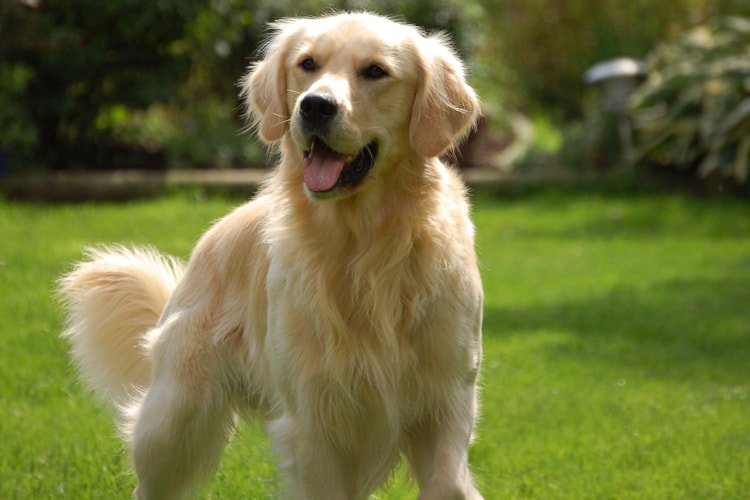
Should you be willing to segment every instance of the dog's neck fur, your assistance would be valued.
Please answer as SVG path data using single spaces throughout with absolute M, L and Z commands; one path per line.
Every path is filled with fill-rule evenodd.
M 322 201 L 311 200 L 304 192 L 302 166 L 283 158 L 280 167 L 267 186 L 289 203 L 272 214 L 269 255 L 285 273 L 289 283 L 295 283 L 289 291 L 300 294 L 290 299 L 300 308 L 310 310 L 309 317 L 315 317 L 325 310 L 326 324 L 310 325 L 309 335 L 316 339 L 327 357 L 341 357 L 342 349 L 347 352 L 348 361 L 337 364 L 342 387 L 357 387 L 362 383 L 382 408 L 390 427 L 399 428 L 399 402 L 395 395 L 408 360 L 399 357 L 413 351 L 403 346 L 420 334 L 419 328 L 433 311 L 437 296 L 445 293 L 445 284 L 452 274 L 455 232 L 446 226 L 446 192 L 450 191 L 447 186 L 459 181 L 455 174 L 436 158 L 426 160 L 415 154 L 386 171 L 374 170 L 362 189 L 348 198 Z M 388 175 L 388 189 L 377 178 Z M 284 154 L 299 154 L 290 147 Z M 386 160 L 380 166 L 392 164 Z
M 384 324 L 372 329 L 386 333 L 395 329 L 415 324 L 423 313 L 421 302 L 409 298 L 418 291 L 439 289 L 438 284 L 422 282 L 425 277 L 436 277 L 442 275 L 438 270 L 446 261 L 446 249 L 452 247 L 452 232 L 443 226 L 447 218 L 444 213 L 446 184 L 460 182 L 454 173 L 436 158 L 426 160 L 415 154 L 412 159 L 393 166 L 391 171 L 379 172 L 375 169 L 360 191 L 347 198 L 322 201 L 311 200 L 304 192 L 302 165 L 284 161 L 266 188 L 282 193 L 288 204 L 271 215 L 274 234 L 266 234 L 272 247 L 270 254 L 283 261 L 286 267 L 300 266 L 318 270 L 319 284 L 331 282 L 329 291 L 342 311 L 368 304 L 375 306 L 376 299 L 367 300 L 371 289 L 382 290 L 385 285 L 396 293 L 387 311 L 373 311 L 372 321 Z M 417 247 L 422 256 L 418 266 L 435 267 L 434 273 L 414 270 Z M 343 275 L 348 284 L 344 296 L 334 283 L 340 283 Z M 379 175 L 390 176 L 389 189 L 377 179 Z M 290 147 L 281 154 L 299 154 Z M 411 311 L 404 310 L 402 304 L 410 304 Z M 329 245 L 320 245 L 320 239 L 328 240 Z M 329 253 L 321 255 L 321 247 Z M 382 309 L 385 304 L 379 303 L 377 308 Z

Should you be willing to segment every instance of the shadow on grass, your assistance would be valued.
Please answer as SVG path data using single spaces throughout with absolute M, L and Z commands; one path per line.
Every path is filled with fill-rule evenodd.
M 653 377 L 708 381 L 727 384 L 746 383 L 748 379 L 748 356 L 750 352 L 750 278 L 745 273 L 718 279 L 677 280 L 641 289 L 634 287 L 615 288 L 601 296 L 586 300 L 565 301 L 523 309 L 488 308 L 485 312 L 485 336 L 499 339 L 542 332 L 559 332 L 570 337 L 573 341 L 561 343 L 549 342 L 542 351 L 548 362 L 571 361 L 590 366 L 617 366 Z
M 503 227 L 510 227 L 524 237 L 536 237 L 564 239 L 581 238 L 605 240 L 615 237 L 639 241 L 662 237 L 666 234 L 687 233 L 694 237 L 707 237 L 724 240 L 746 239 L 750 233 L 750 206 L 745 201 L 733 198 L 697 198 L 669 193 L 657 194 L 633 193 L 629 194 L 581 193 L 559 190 L 551 190 L 532 195 L 526 198 L 512 199 L 484 196 L 478 198 L 481 208 L 505 212 L 506 207 L 514 208 L 532 206 L 543 213 L 556 214 L 555 219 L 536 221 L 533 225 L 515 226 L 513 220 L 502 219 Z

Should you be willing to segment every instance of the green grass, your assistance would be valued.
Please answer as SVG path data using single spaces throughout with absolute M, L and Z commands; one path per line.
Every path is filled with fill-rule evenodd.
M 511 199 L 478 194 L 475 213 L 486 294 L 483 414 L 471 460 L 485 498 L 692 498 L 747 498 L 750 494 L 750 205 L 736 200 L 696 199 L 680 195 L 613 195 L 549 192 Z M 150 243 L 168 252 L 187 257 L 193 243 L 211 221 L 225 213 L 234 202 L 217 199 L 196 201 L 182 194 L 163 199 L 122 205 L 49 206 L 0 202 L 0 457 L 0 498 L 128 498 L 134 485 L 125 450 L 115 434 L 108 409 L 85 392 L 68 361 L 65 343 L 58 336 L 62 317 L 51 292 L 55 280 L 80 254 L 80 247 L 96 242 Z M 225 454 L 219 473 L 203 495 L 212 498 L 267 498 L 275 495 L 279 481 L 261 425 L 244 425 Z M 394 499 L 416 497 L 399 476 L 378 498 Z

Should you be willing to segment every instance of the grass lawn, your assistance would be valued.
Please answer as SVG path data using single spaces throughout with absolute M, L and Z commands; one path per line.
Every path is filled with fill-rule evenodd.
M 485 498 L 654 498 L 750 498 L 750 204 L 737 200 L 697 199 L 682 195 L 606 195 L 554 191 L 513 198 L 477 194 L 475 214 L 486 295 L 483 415 L 471 460 Z M 58 337 L 62 318 L 51 292 L 55 280 L 80 254 L 81 246 L 98 242 L 148 243 L 185 258 L 203 229 L 237 202 L 218 199 L 197 201 L 183 193 L 166 198 L 120 205 L 53 206 L 0 202 L 0 498 L 129 498 L 134 485 L 127 454 L 114 431 L 109 410 L 84 391 L 67 359 L 65 343 Z M 203 495 L 212 498 L 274 498 L 279 481 L 261 424 L 244 425 L 224 456 L 219 473 Z M 389 488 L 377 494 L 380 499 L 415 498 L 400 473 Z

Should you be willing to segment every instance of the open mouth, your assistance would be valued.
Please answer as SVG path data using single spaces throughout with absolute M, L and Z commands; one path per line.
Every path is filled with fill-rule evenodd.
M 364 147 L 357 155 L 345 155 L 335 151 L 318 137 L 313 137 L 309 151 L 304 152 L 304 181 L 306 186 L 312 193 L 321 194 L 331 193 L 340 189 L 356 186 L 368 175 L 374 165 L 378 150 L 378 142 L 373 142 Z

